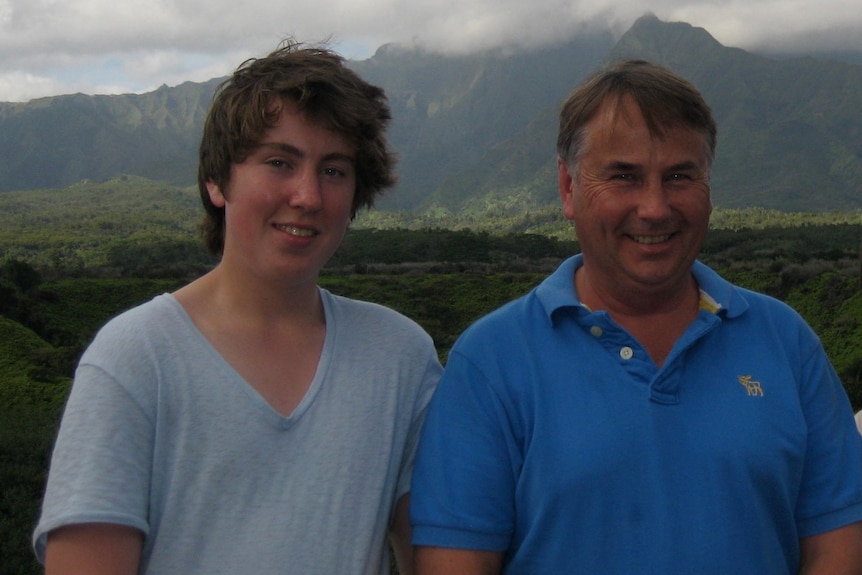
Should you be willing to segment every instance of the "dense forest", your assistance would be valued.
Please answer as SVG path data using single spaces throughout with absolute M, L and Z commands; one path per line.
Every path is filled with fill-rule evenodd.
M 64 236 L 65 253 L 43 228 L 41 241 L 70 257 L 40 257 L 44 250 L 28 251 L 0 233 L 0 311 L 0 542 L 0 575 L 28 575 L 40 572 L 30 550 L 29 540 L 45 481 L 49 453 L 76 360 L 95 332 L 108 318 L 159 293 L 175 289 L 214 264 L 186 228 L 175 235 L 146 233 L 128 235 L 106 246 L 87 234 L 103 225 L 94 220 L 94 228 L 77 227 L 78 237 Z M 369 220 L 349 232 L 342 246 L 321 276 L 321 285 L 336 293 L 386 304 L 416 319 L 432 335 L 443 361 L 456 336 L 476 318 L 531 289 L 564 258 L 579 249 L 564 227 L 554 234 L 514 232 L 494 233 L 487 229 L 441 229 L 403 220 L 389 229 L 369 227 Z M 862 407 L 862 297 L 860 290 L 860 223 L 822 215 L 806 217 L 760 211 L 718 213 L 701 258 L 735 283 L 771 294 L 795 306 L 820 336 L 857 410 Z M 88 249 L 68 249 L 71 238 L 79 246 L 92 244 Z

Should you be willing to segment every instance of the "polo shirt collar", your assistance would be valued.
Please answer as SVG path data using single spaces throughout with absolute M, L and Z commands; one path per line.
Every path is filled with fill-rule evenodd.
M 692 271 L 701 291 L 701 308 L 729 318 L 737 317 L 748 309 L 748 304 L 742 292 L 736 287 L 700 261 L 695 261 Z M 582 305 L 574 288 L 574 275 L 576 270 L 583 265 L 583 257 L 581 253 L 565 259 L 559 267 L 536 287 L 536 295 L 549 319 L 553 322 L 553 317 L 556 311 L 566 308 L 577 308 L 588 312 L 587 308 Z

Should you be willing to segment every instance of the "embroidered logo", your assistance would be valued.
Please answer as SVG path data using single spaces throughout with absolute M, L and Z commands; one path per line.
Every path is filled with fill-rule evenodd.
M 738 380 L 740 384 L 744 386 L 749 396 L 764 396 L 760 381 L 753 381 L 751 375 L 746 375 L 744 376 L 739 376 Z

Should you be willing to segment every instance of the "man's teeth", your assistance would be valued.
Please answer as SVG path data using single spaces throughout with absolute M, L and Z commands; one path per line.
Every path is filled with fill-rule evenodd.
M 309 237 L 315 234 L 314 230 L 306 228 L 299 228 L 294 226 L 282 225 L 275 226 L 280 230 L 292 235 L 303 237 Z
M 664 235 L 660 236 L 632 236 L 635 241 L 639 243 L 646 244 L 655 244 L 663 242 L 668 240 L 672 236 L 668 235 Z

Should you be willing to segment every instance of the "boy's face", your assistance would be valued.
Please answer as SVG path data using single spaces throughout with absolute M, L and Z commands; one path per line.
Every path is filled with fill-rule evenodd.
M 316 283 L 319 272 L 338 247 L 351 220 L 352 203 L 356 187 L 355 150 L 346 138 L 309 121 L 292 102 L 282 102 L 277 124 L 264 134 L 258 147 L 241 163 L 233 164 L 227 190 L 222 190 L 212 181 L 207 186 L 211 201 L 218 207 L 225 206 L 225 241 L 222 265 L 228 264 L 254 276 L 304 283 Z

